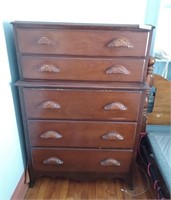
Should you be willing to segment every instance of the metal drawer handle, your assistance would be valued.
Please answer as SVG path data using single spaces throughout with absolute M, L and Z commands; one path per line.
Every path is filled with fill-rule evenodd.
M 105 106 L 104 105 L 104 110 L 117 110 L 124 111 L 128 109 L 126 106 L 119 102 L 115 102 L 108 104 Z
M 56 73 L 60 72 L 60 69 L 52 64 L 43 64 L 39 66 L 38 67 L 38 72 L 49 72 Z
M 102 139 L 107 140 L 119 140 L 120 141 L 124 139 L 124 137 L 120 134 L 117 132 L 110 132 L 102 136 Z
M 113 66 L 109 68 L 106 70 L 106 74 L 122 74 L 129 75 L 130 73 L 130 71 L 126 69 L 127 68 L 121 65 L 115 65 L 117 66 Z
M 119 166 L 122 164 L 120 162 L 115 159 L 111 158 L 109 158 L 104 160 L 103 160 L 99 163 L 103 166 Z
M 47 131 L 42 134 L 41 135 L 40 137 L 44 139 L 52 138 L 55 139 L 59 139 L 63 137 L 60 133 L 57 132 L 52 130 L 53 131 Z
M 107 46 L 110 48 L 114 48 L 113 47 L 115 48 L 120 47 L 129 48 L 133 48 L 134 47 L 133 44 L 129 41 L 130 40 L 124 37 L 123 38 L 119 38 L 115 39 L 110 42 L 109 42 Z
M 49 45 L 50 46 L 57 45 L 57 43 L 53 41 L 53 40 L 46 36 L 41 36 L 37 38 L 36 37 L 35 44 L 38 45 Z
M 41 107 L 44 109 L 60 109 L 61 107 L 61 105 L 53 101 L 47 101 L 43 103 L 42 103 Z
M 62 165 L 64 162 L 60 159 L 55 157 L 51 157 L 47 159 L 42 162 L 47 165 L 49 164 L 52 165 Z

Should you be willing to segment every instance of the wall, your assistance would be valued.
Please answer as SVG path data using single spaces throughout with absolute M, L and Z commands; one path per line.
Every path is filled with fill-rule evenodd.
M 1 103 L 0 104 L 0 120 L 1 118 L 0 127 L 1 138 L 0 141 L 0 199 L 2 200 L 6 199 L 9 200 L 22 174 L 24 170 L 23 160 L 22 155 L 20 141 L 18 133 L 18 129 L 14 107 L 12 91 L 11 82 L 11 76 L 10 74 L 8 58 L 6 46 L 4 33 L 2 23 L 0 23 L 0 42 L 1 46 L 0 51 L 0 69 L 1 73 L 0 82 Z
M 166 59 L 158 60 L 157 61 L 154 67 L 154 73 L 159 74 L 163 76 L 169 80 L 171 80 L 171 47 L 170 43 L 171 27 L 168 22 L 168 18 L 169 20 L 171 17 L 171 0 L 162 0 L 161 3 L 160 8 L 160 12 L 159 16 L 158 25 L 157 29 L 158 29 L 156 36 L 155 47 L 154 45 L 155 51 L 160 50 L 166 53 L 168 55 L 165 55 Z
M 45 1 L 38 0 L 34 1 L 34 0 L 27 1 L 17 0 L 13 1 L 7 0 L 3 2 L 2 10 L 3 14 L 3 19 L 12 21 L 13 20 L 27 20 L 50 21 L 61 21 L 84 22 L 117 23 L 143 23 L 144 21 L 145 8 L 146 4 L 146 0 L 138 0 L 140 1 L 132 0 L 127 1 L 123 0 L 88 0 L 84 1 L 78 0 L 51 0 Z M 11 8 L 10 12 L 5 12 L 7 11 L 9 4 Z M 6 9 L 3 7 L 6 6 Z
M 2 137 L 0 141 L 1 153 L 0 161 L 1 177 L 0 199 L 10 199 L 11 196 L 24 170 L 23 149 L 22 134 L 22 127 L 20 127 L 20 114 L 17 99 L 17 92 L 13 85 L 17 77 L 15 54 L 14 52 L 12 32 L 10 22 L 16 20 L 45 21 L 74 22 L 104 23 L 123 23 L 125 24 L 130 23 L 139 24 L 144 23 L 146 4 L 146 0 L 131 0 L 127 1 L 123 0 L 88 0 L 84 1 L 78 0 L 47 0 L 49 1 L 31 0 L 28 1 L 18 0 L 13 1 L 7 0 L 0 3 L 0 42 L 1 46 L 0 51 L 0 66 L 3 73 L 0 86 L 0 91 L 2 95 L 1 99 L 0 110 L 1 120 L 0 129 Z M 11 9 L 9 10 L 9 4 Z M 4 35 L 4 30 L 5 32 L 5 38 Z
M 171 46 L 169 41 L 170 41 L 171 30 L 171 26 L 169 25 L 168 20 L 169 19 L 171 18 L 171 0 L 162 0 L 161 3 L 160 9 L 160 13 L 158 23 L 158 29 L 159 31 L 157 32 L 156 37 L 155 49 L 161 49 L 168 53 L 170 56 L 170 60 L 171 58 Z
M 154 26 L 155 28 L 153 34 L 151 49 L 151 55 L 154 56 L 154 51 L 153 51 L 154 49 L 156 37 L 156 34 L 158 30 L 158 19 L 160 10 L 161 0 L 147 0 L 146 9 L 145 17 L 144 22 L 146 24 L 150 24 Z

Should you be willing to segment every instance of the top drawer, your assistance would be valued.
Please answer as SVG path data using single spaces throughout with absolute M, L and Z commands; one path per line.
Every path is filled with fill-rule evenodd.
M 146 56 L 149 42 L 149 31 L 121 30 L 110 31 L 102 30 L 81 30 L 59 29 L 53 29 L 31 28 L 17 28 L 16 31 L 18 43 L 18 50 L 20 53 L 43 54 L 53 54 L 68 55 L 72 55 L 103 56 L 139 56 L 143 57 Z

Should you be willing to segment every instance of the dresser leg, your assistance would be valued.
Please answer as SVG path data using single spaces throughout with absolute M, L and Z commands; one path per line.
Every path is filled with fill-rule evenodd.
M 29 186 L 29 188 L 33 188 L 35 184 L 35 181 L 30 181 Z
M 36 181 L 36 177 L 31 173 L 30 174 L 29 187 L 32 188 L 34 187 Z
M 127 182 L 128 188 L 129 190 L 133 190 L 134 189 L 133 182 L 132 180 L 131 180 Z
M 129 176 L 128 177 L 126 181 L 127 187 L 129 190 L 133 190 L 134 189 L 133 178 Z

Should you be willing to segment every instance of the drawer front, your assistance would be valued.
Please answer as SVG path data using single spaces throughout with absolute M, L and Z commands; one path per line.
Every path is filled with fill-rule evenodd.
M 141 92 L 139 91 L 130 92 L 126 91 L 115 91 L 93 90 L 84 90 L 74 89 L 70 90 L 64 89 L 46 89 L 44 88 L 40 89 L 36 89 L 24 88 L 23 90 L 26 108 L 26 113 L 28 118 L 53 119 L 78 119 L 109 120 L 132 121 L 136 121 L 138 116 L 140 100 L 141 98 Z
M 89 150 L 83 149 L 68 149 L 46 148 L 48 149 L 33 148 L 32 150 L 32 154 L 33 166 L 34 170 L 45 171 L 60 171 L 75 172 L 73 171 L 82 172 L 116 172 L 128 172 L 130 167 L 130 165 L 132 158 L 132 151 L 125 151 L 119 150 L 121 151 L 111 150 L 99 150 L 87 149 Z
M 61 147 L 94 147 L 98 148 L 102 147 L 109 148 L 132 148 L 134 144 L 134 140 L 136 132 L 136 128 L 137 124 L 135 123 L 126 123 L 104 122 L 72 121 L 53 121 L 41 120 L 43 121 L 37 120 L 28 120 L 28 125 L 30 137 L 31 144 L 32 146 Z
M 149 32 L 145 32 L 129 31 L 125 30 L 121 31 L 112 31 L 78 30 L 46 29 L 28 29 L 18 28 L 17 33 L 18 41 L 23 41 L 19 43 L 19 52 L 22 53 L 50 54 L 81 55 L 104 56 L 146 56 L 149 37 Z
M 43 57 L 21 56 L 22 75 L 24 79 L 29 79 L 64 80 L 68 80 L 101 81 L 107 81 L 130 82 L 143 82 L 143 77 L 145 65 L 145 60 L 141 59 L 113 59 L 91 58 L 72 58 L 66 57 L 68 58 L 58 57 Z

